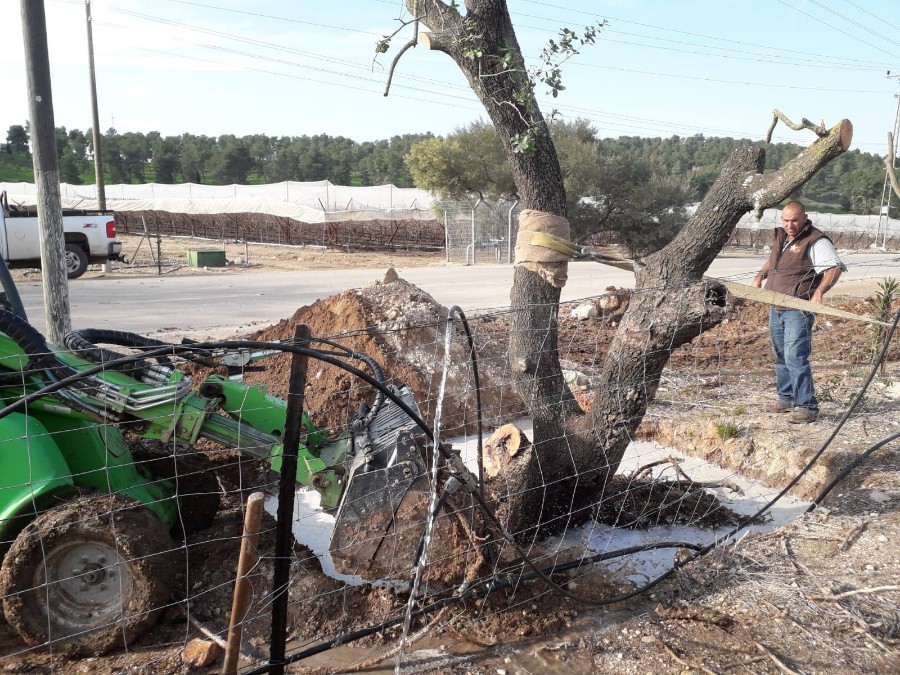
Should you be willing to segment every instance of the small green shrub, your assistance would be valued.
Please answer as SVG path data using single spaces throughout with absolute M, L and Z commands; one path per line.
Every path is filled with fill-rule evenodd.
M 900 297 L 900 281 L 889 276 L 880 282 L 874 296 L 867 299 L 867 303 L 872 310 L 876 319 L 883 322 L 889 322 L 892 318 L 894 312 L 893 307 L 894 302 Z M 884 325 L 873 324 L 874 339 L 873 360 L 880 352 L 883 346 L 886 331 Z M 884 376 L 885 365 L 882 361 L 881 372 Z
M 739 434 L 740 430 L 738 426 L 731 422 L 720 422 L 716 424 L 716 433 L 721 440 L 727 440 L 735 437 Z

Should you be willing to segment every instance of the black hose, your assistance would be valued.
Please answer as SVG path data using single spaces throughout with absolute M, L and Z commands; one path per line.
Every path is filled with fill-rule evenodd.
M 145 360 L 141 357 L 133 362 L 126 365 L 113 366 L 109 365 L 126 355 L 97 346 L 99 344 L 110 344 L 132 348 L 138 348 L 170 346 L 170 343 L 119 330 L 86 328 L 70 332 L 63 339 L 64 346 L 93 363 L 106 364 L 112 369 L 119 370 L 131 375 L 138 375 L 149 367 Z M 168 358 L 160 357 L 161 362 L 168 363 Z
M 0 307 L 0 332 L 5 334 L 24 351 L 29 358 L 29 364 L 33 366 L 45 367 L 48 357 L 51 357 L 50 350 L 45 338 L 26 320 L 14 312 Z M 54 365 L 58 364 L 54 356 Z
M 478 485 L 482 498 L 484 493 L 483 448 L 483 411 L 481 393 L 481 388 L 476 347 L 466 316 L 461 308 L 455 305 L 448 310 L 451 318 L 455 315 L 460 321 L 466 334 L 469 346 L 469 353 L 473 376 L 476 399 L 477 437 L 477 453 Z
M 331 640 L 325 641 L 288 656 L 283 660 L 283 666 L 298 662 L 315 655 L 382 631 L 404 621 L 404 615 L 397 615 L 378 624 L 341 635 Z M 517 577 L 514 583 L 511 579 L 502 580 L 492 577 L 489 583 L 473 585 L 458 595 L 441 598 L 430 604 L 413 611 L 410 617 L 415 618 L 429 614 L 450 604 L 461 602 L 473 597 L 485 596 L 492 592 L 519 582 L 522 577 Z M 683 542 L 660 542 L 615 550 L 590 557 L 593 562 L 608 560 L 645 551 L 663 548 L 697 548 L 696 545 Z M 554 574 L 576 566 L 580 561 L 571 562 L 542 569 L 545 574 Z M 270 672 L 272 664 L 267 664 L 245 672 L 242 675 L 260 675 Z
M 807 510 L 807 513 L 815 509 L 839 482 L 843 480 L 852 470 L 858 466 L 873 453 L 887 444 L 900 438 L 900 431 L 879 441 L 871 446 L 838 473 L 829 483 L 815 498 Z
M 894 333 L 900 320 L 900 311 L 899 309 L 885 335 L 881 349 L 866 380 L 838 424 L 837 428 L 814 457 L 812 461 L 816 460 L 821 453 L 833 439 L 837 433 L 861 401 L 865 393 L 885 359 Z M 897 438 L 900 434 L 894 434 L 870 447 L 840 472 L 819 494 L 808 508 L 807 512 L 814 510 L 834 487 L 859 464 L 876 450 Z
M 0 332 L 7 336 L 24 351 L 28 358 L 27 366 L 31 369 L 45 371 L 53 380 L 76 378 L 73 385 L 90 395 L 97 387 L 84 383 L 79 371 L 61 362 L 50 349 L 43 335 L 24 319 L 11 311 L 0 307 Z M 83 412 L 93 415 L 93 409 L 80 405 L 76 399 L 66 399 L 69 403 Z M 29 399 L 28 396 L 18 400 Z
M 371 407 L 362 418 L 354 421 L 351 425 L 351 430 L 357 432 L 367 429 L 371 425 L 375 418 L 383 407 L 386 400 L 381 388 L 376 388 L 376 396 Z M 375 378 L 380 384 L 384 385 L 386 379 L 385 374 L 379 363 L 373 358 L 365 354 L 351 350 L 349 356 L 368 365 L 372 371 Z

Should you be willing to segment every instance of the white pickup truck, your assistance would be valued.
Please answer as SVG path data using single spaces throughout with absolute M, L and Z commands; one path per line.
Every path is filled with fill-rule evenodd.
M 91 212 L 74 212 L 64 211 L 63 220 L 65 243 L 65 265 L 68 278 L 73 279 L 80 277 L 90 263 L 103 263 L 109 260 L 121 260 L 122 243 L 116 240 L 115 219 L 111 213 Z M 38 221 L 35 209 L 8 204 L 6 192 L 0 192 L 0 253 L 10 268 L 29 268 L 40 267 L 40 246 Z

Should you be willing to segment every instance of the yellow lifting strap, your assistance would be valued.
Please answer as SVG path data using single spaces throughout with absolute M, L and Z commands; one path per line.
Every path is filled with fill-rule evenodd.
M 546 233 L 537 231 L 520 231 L 517 236 L 517 243 L 533 245 L 551 249 L 568 256 L 574 256 L 580 254 L 580 247 L 567 239 Z
M 714 279 L 727 288 L 729 293 L 736 297 L 779 307 L 787 307 L 838 318 L 877 324 L 881 326 L 890 326 L 890 324 L 872 317 L 845 311 L 840 309 L 776 292 L 714 277 L 705 277 L 709 279 Z M 588 258 L 597 262 L 630 271 L 634 271 L 634 261 L 592 252 L 585 247 L 563 238 L 540 232 L 520 232 L 529 240 L 522 243 L 545 247 L 574 258 Z
M 890 326 L 890 324 L 865 315 L 859 315 L 832 307 L 780 293 L 730 281 L 715 279 L 725 286 L 732 295 L 754 301 L 781 307 L 785 307 L 844 319 L 860 321 L 885 326 Z
M 545 233 L 536 231 L 520 231 L 517 236 L 517 243 L 528 244 L 548 248 L 573 258 L 580 259 L 588 259 L 629 271 L 633 271 L 633 261 L 626 259 L 590 251 L 585 247 L 569 240 Z
M 705 277 L 722 283 L 732 295 L 760 303 L 789 308 L 850 320 L 855 320 L 885 326 L 892 325 L 865 315 L 860 315 L 784 294 L 714 277 Z M 579 258 L 588 258 L 600 263 L 631 271 L 635 268 L 633 261 L 607 256 L 589 251 L 584 247 L 566 239 L 535 231 L 521 231 L 519 235 L 518 242 L 548 248 L 569 256 Z

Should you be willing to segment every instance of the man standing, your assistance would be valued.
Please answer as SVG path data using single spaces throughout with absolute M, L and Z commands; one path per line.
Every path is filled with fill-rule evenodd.
M 781 217 L 783 228 L 776 228 L 770 257 L 753 280 L 752 286 L 759 288 L 766 279 L 765 288 L 821 304 L 824 294 L 833 287 L 846 267 L 840 260 L 833 244 L 824 234 L 813 226 L 800 202 L 790 201 L 782 210 Z M 775 360 L 776 387 L 779 400 L 766 404 L 766 412 L 791 413 L 789 421 L 798 424 L 816 422 L 819 412 L 809 361 L 815 316 L 812 312 L 772 306 L 769 319 L 770 337 Z

